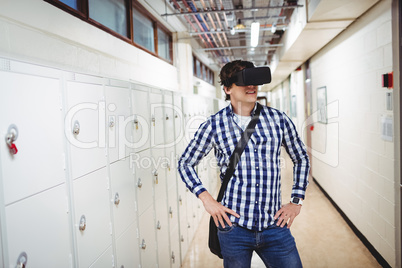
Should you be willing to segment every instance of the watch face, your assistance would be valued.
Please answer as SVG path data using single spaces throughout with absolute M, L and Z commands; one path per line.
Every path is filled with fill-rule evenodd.
M 296 197 L 295 196 L 292 200 L 292 203 L 299 204 L 300 199 Z

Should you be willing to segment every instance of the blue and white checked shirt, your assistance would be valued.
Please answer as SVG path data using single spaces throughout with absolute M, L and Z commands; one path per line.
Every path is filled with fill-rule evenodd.
M 250 138 L 233 175 L 229 182 L 224 196 L 222 200 L 222 204 L 238 213 L 240 218 L 229 215 L 230 220 L 245 228 L 260 231 L 274 223 L 274 216 L 281 207 L 280 157 L 282 144 L 293 161 L 294 182 L 291 195 L 305 199 L 305 193 L 308 183 L 308 175 L 310 166 L 308 156 L 304 145 L 300 139 L 292 122 L 284 113 L 263 105 L 255 131 Z M 214 115 L 210 116 L 199 128 L 178 162 L 178 169 L 182 179 L 186 184 L 187 188 L 197 195 L 206 190 L 198 176 L 194 168 L 200 161 L 207 154 L 214 148 L 216 159 L 221 172 L 221 180 L 229 164 L 230 157 L 242 135 L 243 131 L 238 124 L 238 117 L 234 114 L 231 104 Z M 254 115 L 255 108 L 251 114 Z

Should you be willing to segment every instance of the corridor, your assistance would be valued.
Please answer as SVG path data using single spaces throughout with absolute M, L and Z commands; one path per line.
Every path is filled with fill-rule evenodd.
M 381 266 L 365 246 L 354 233 L 331 203 L 325 196 L 316 183 L 310 177 L 310 183 L 307 190 L 306 199 L 303 205 L 301 212 L 294 222 L 291 229 L 296 241 L 304 268 L 372 268 Z M 199 268 L 212 267 L 216 268 L 223 267 L 222 260 L 210 253 L 208 246 L 209 215 L 204 213 L 192 243 L 184 260 L 182 268 Z M 292 164 L 290 158 L 284 155 L 285 163 L 286 163 L 282 169 L 282 200 L 285 201 L 290 198 L 290 192 L 292 184 Z M 258 255 L 254 254 L 252 261 L 252 268 L 261 268 L 265 266 Z

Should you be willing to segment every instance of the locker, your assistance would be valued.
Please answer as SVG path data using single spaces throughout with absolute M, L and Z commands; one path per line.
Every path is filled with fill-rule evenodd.
M 105 148 L 106 136 L 105 125 L 106 121 L 105 116 L 105 103 L 103 93 L 103 86 L 98 84 L 92 84 L 75 81 L 66 81 L 67 109 L 65 123 L 65 132 L 71 154 L 71 166 L 73 179 L 77 178 L 102 167 L 106 166 Z M 89 80 L 91 77 L 87 77 Z M 98 82 L 96 79 L 94 82 Z
M 136 198 L 135 180 L 132 168 L 130 168 L 129 158 L 125 158 L 114 163 L 110 164 L 111 186 L 114 226 L 115 233 L 117 237 L 121 235 L 136 219 L 136 210 L 135 206 Z
M 130 166 L 134 167 L 135 175 L 135 183 L 136 187 L 137 199 L 138 215 L 141 217 L 142 214 L 151 207 L 152 209 L 153 203 L 153 192 L 154 176 L 152 173 L 153 168 L 151 154 L 149 148 L 147 150 L 137 153 L 130 155 Z
M 151 141 L 151 147 L 155 147 L 159 145 L 159 147 L 165 143 L 164 136 L 165 131 L 164 130 L 164 121 L 166 117 L 164 113 L 163 102 L 163 97 L 160 90 L 153 89 L 150 93 L 150 106 L 151 122 L 150 126 L 151 132 L 150 131 L 151 137 L 150 135 Z
M 157 267 L 158 258 L 156 258 L 157 254 L 156 243 L 156 228 L 155 224 L 154 211 L 153 207 L 149 207 L 139 218 L 139 231 L 140 237 L 139 241 L 141 261 L 141 267 Z
M 152 172 L 153 178 L 154 192 L 155 198 L 162 198 L 165 200 L 165 204 L 167 200 L 167 182 L 166 173 L 168 161 L 168 159 L 165 155 L 164 149 L 162 147 L 161 149 L 153 148 L 152 151 L 152 159 L 153 165 Z
M 170 255 L 171 267 L 173 268 L 177 268 L 181 267 L 180 245 L 179 230 L 178 225 L 177 227 L 172 230 L 171 229 L 170 236 L 171 246 Z
M 156 226 L 157 246 L 158 252 L 158 261 L 159 267 L 164 268 L 170 267 L 170 252 L 169 235 L 168 210 L 167 203 L 165 198 L 160 198 L 155 200 L 155 204 Z
M 133 131 L 133 135 L 132 142 L 131 146 L 134 152 L 138 152 L 148 148 L 150 148 L 150 128 L 151 122 L 148 91 L 144 91 L 145 89 L 139 90 L 137 85 L 133 86 L 134 90 L 131 90 L 131 97 L 132 109 L 133 123 L 132 127 Z
M 166 148 L 165 153 L 166 151 L 166 168 L 165 168 L 167 180 L 167 187 L 176 189 L 177 185 L 177 179 L 176 175 L 177 171 L 177 157 L 175 156 L 175 152 L 174 148 L 168 147 L 170 148 Z
M 131 151 L 130 145 L 128 146 L 132 139 L 133 120 L 129 117 L 132 114 L 130 104 L 130 92 L 129 85 L 127 82 L 127 87 L 125 88 L 105 86 L 106 110 L 106 124 L 108 133 L 107 138 L 109 153 L 109 161 L 114 162 L 127 156 L 128 156 Z
M 77 244 L 79 267 L 88 267 L 112 244 L 112 229 L 110 217 L 110 210 L 111 202 L 108 187 L 108 177 L 106 167 L 96 171 L 77 179 L 73 183 L 75 219 L 75 233 Z
M 66 184 L 61 185 L 5 207 L 6 220 L 8 256 L 10 267 L 16 267 L 21 253 L 25 251 L 28 261 L 28 267 L 70 267 L 72 250 L 72 246 L 70 242 L 69 216 Z
M 139 249 L 138 244 L 139 246 L 139 241 L 137 235 L 137 222 L 134 222 L 121 236 L 117 238 L 116 245 L 117 259 L 117 263 L 116 267 L 139 267 L 140 263 Z
M 113 250 L 112 247 L 109 247 L 96 261 L 89 266 L 91 268 L 109 268 L 114 266 Z
M 175 144 L 177 145 L 182 139 L 184 135 L 184 117 L 182 105 L 182 97 L 178 94 L 174 94 L 173 97 L 174 112 L 174 116 L 175 140 Z
M 59 85 L 59 80 L 54 79 L 7 72 L 0 72 L 0 80 L 2 84 L 0 104 L 0 134 L 2 141 L 0 148 L 1 174 L 3 178 L 4 202 L 8 204 L 65 182 L 63 134 L 63 127 Z M 11 154 L 6 143 L 6 135 L 14 133 L 15 129 L 18 133 L 15 144 L 19 152 L 15 155 Z
M 181 256 L 183 262 L 183 260 L 189 247 L 188 230 L 187 209 L 188 201 L 187 203 L 187 198 L 186 189 L 184 184 L 179 184 L 178 190 L 179 218 L 179 228 L 180 236 Z
M 166 90 L 163 94 L 163 105 L 165 116 L 164 124 L 165 134 L 165 148 L 169 148 L 174 147 L 175 137 L 175 130 L 174 126 L 175 120 L 175 116 L 178 116 L 177 112 L 173 104 L 173 99 L 172 92 Z

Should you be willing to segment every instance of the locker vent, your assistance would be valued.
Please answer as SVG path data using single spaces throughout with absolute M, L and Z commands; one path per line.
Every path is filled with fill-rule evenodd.
M 9 71 L 11 70 L 10 61 L 11 60 L 5 59 L 0 59 L 0 70 L 5 71 Z

